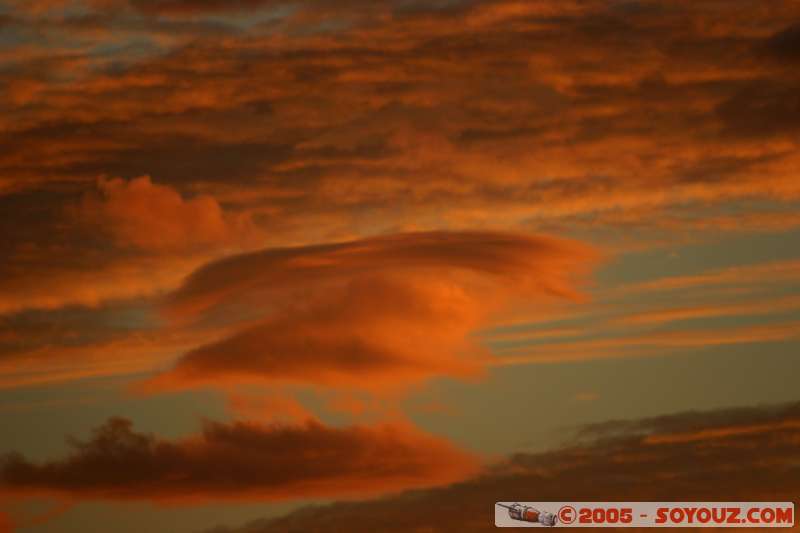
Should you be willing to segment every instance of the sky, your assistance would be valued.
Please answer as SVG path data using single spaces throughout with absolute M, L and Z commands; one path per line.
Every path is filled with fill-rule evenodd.
M 244 533 L 358 531 L 477 532 L 494 530 L 494 501 L 728 500 L 797 501 L 800 494 L 800 62 L 800 3 L 790 0 L 0 0 L 0 533 Z

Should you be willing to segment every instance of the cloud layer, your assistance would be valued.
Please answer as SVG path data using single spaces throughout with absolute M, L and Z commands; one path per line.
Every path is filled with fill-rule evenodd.
M 411 221 L 426 228 L 490 222 L 541 227 L 612 218 L 629 226 L 651 226 L 686 204 L 718 206 L 754 198 L 777 203 L 797 201 L 797 90 L 800 85 L 793 51 L 800 11 L 790 0 L 774 1 L 768 11 L 756 0 L 741 1 L 735 14 L 716 1 L 574 2 L 548 1 L 525 5 L 513 0 L 438 2 L 349 0 L 333 9 L 318 0 L 253 0 L 230 2 L 211 0 L 84 1 L 39 3 L 52 9 L 31 9 L 3 18 L 16 46 L 0 81 L 9 97 L 3 104 L 0 133 L 10 149 L 0 155 L 1 189 L 12 192 L 56 186 L 79 190 L 102 174 L 130 178 L 146 174 L 185 193 L 203 191 L 253 214 L 284 242 L 296 242 L 315 232 L 352 233 L 366 217 L 371 227 L 403 226 Z M 745 229 L 756 229 L 761 222 L 752 219 Z

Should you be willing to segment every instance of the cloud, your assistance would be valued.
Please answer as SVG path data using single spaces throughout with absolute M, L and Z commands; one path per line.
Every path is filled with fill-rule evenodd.
M 667 291 L 700 287 L 761 285 L 767 283 L 793 282 L 800 279 L 800 261 L 792 259 L 764 262 L 756 262 L 749 264 L 732 266 L 690 275 L 665 277 L 654 280 L 626 285 L 626 291 Z
M 617 336 L 607 336 L 600 338 L 585 338 L 562 340 L 555 340 L 531 344 L 521 342 L 506 348 L 496 348 L 492 364 L 501 366 L 518 364 L 545 363 L 627 357 L 642 357 L 667 354 L 686 349 L 700 349 L 727 345 L 765 343 L 799 339 L 800 335 L 800 321 L 795 320 L 736 327 L 714 328 L 659 329 Z
M 742 433 L 752 433 L 748 430 L 755 426 L 760 426 L 767 432 L 772 432 L 782 436 L 783 429 L 789 429 L 791 433 L 800 417 L 800 403 L 795 403 L 730 408 L 706 411 L 698 410 L 634 420 L 612 420 L 583 426 L 577 435 L 581 439 L 602 439 L 625 437 L 643 438 L 645 443 L 654 442 L 660 439 L 670 441 L 673 437 L 707 431 L 728 431 L 734 440 Z
M 185 354 L 171 371 L 146 383 L 147 391 L 204 385 L 211 386 L 230 381 L 307 384 L 369 388 L 382 391 L 428 378 L 442 376 L 468 377 L 480 374 L 480 348 L 469 343 L 468 334 L 477 327 L 483 312 L 478 301 L 466 294 L 459 286 L 442 282 L 407 282 L 372 277 L 349 282 L 344 289 L 310 289 L 311 305 L 278 311 L 275 316 L 215 343 L 208 344 Z
M 5 512 L 0 512 L 0 533 L 13 533 L 14 529 L 14 525 L 9 516 Z
M 43 342 L 40 346 L 0 352 L 0 389 L 49 384 L 94 377 L 139 374 L 161 365 L 198 342 L 202 342 L 215 334 L 213 330 L 207 332 L 155 331 L 144 329 L 128 334 L 112 335 L 109 339 L 92 341 L 52 343 Z
M 795 296 L 780 298 L 772 298 L 761 301 L 748 301 L 700 306 L 680 307 L 650 310 L 633 313 L 619 317 L 616 321 L 621 324 L 640 325 L 664 324 L 676 321 L 693 320 L 716 317 L 768 315 L 800 309 L 800 298 Z
M 546 238 L 500 238 L 463 230 L 484 228 L 639 241 L 640 249 L 659 245 L 647 230 L 669 231 L 669 240 L 717 240 L 716 231 L 782 231 L 797 227 L 796 205 L 800 196 L 798 135 L 797 1 L 739 0 L 734 10 L 726 2 L 697 0 L 629 2 L 546 0 L 407 1 L 403 0 L 15 0 L 8 14 L 0 15 L 4 43 L 0 73 L 0 314 L 88 305 L 105 314 L 120 300 L 141 299 L 146 307 L 168 293 L 167 316 L 196 329 L 190 341 L 166 345 L 101 339 L 43 349 L 36 332 L 15 331 L 15 345 L 33 344 L 0 361 L 0 385 L 11 386 L 158 367 L 182 354 L 175 367 L 157 378 L 163 388 L 236 384 L 254 379 L 273 387 L 302 382 L 315 387 L 404 386 L 441 376 L 466 378 L 480 374 L 488 359 L 471 334 L 525 304 L 547 317 L 547 294 L 575 297 L 581 292 L 573 276 L 595 260 L 579 246 Z M 677 289 L 699 287 L 739 290 L 768 285 L 775 292 L 798 279 L 796 261 L 654 282 L 640 301 L 676 307 L 644 318 L 644 327 L 682 317 L 741 316 L 703 300 L 675 303 Z M 710 343 L 789 338 L 798 321 L 784 318 L 770 325 L 624 336 L 622 343 L 553 345 L 552 356 L 636 355 L 655 343 L 688 350 Z M 249 254 L 253 226 L 267 251 Z M 562 338 L 581 326 L 553 327 L 545 335 Z M 274 405 L 275 411 L 300 417 L 297 407 Z
M 298 499 L 323 496 L 346 497 L 377 494 L 413 487 L 435 486 L 463 478 L 475 472 L 479 464 L 477 459 L 442 439 L 422 433 L 405 423 L 335 428 L 311 420 L 301 425 L 265 425 L 249 422 L 220 423 L 206 422 L 202 433 L 179 440 L 169 441 L 134 431 L 130 420 L 114 418 L 95 430 L 89 442 L 72 441 L 73 452 L 64 459 L 36 464 L 15 453 L 5 456 L 0 463 L 0 492 L 16 496 L 48 494 L 69 500 L 149 500 L 155 502 L 189 503 L 213 500 L 269 500 Z
M 444 11 L 449 12 L 458 11 L 461 6 L 468 6 L 472 0 L 436 0 L 425 2 L 414 0 L 342 0 L 335 9 L 323 0 L 136 0 L 126 0 L 132 6 L 145 14 L 176 17 L 212 15 L 231 15 L 244 12 L 251 13 L 261 11 L 293 12 L 295 18 L 306 23 L 320 22 L 341 17 L 359 19 L 367 15 L 377 16 L 383 14 L 406 15 Z
M 490 364 L 507 365 L 690 354 L 715 347 L 750 344 L 766 347 L 770 343 L 791 343 L 797 340 L 799 300 L 797 296 L 783 294 L 799 279 L 800 269 L 797 261 L 789 259 L 694 270 L 690 272 L 601 288 L 592 293 L 593 301 L 581 306 L 564 306 L 546 313 L 521 313 L 510 323 L 481 331 L 481 337 L 495 356 Z
M 28 1 L 16 0 L 11 0 L 15 8 L 22 9 L 32 13 L 43 13 L 52 10 L 62 9 L 70 4 L 71 0 L 32 0 Z
M 730 501 L 794 501 L 800 493 L 800 466 L 797 461 L 797 447 L 800 440 L 800 404 L 786 405 L 683 413 L 638 421 L 618 421 L 587 428 L 583 433 L 584 442 L 545 453 L 516 455 L 480 476 L 445 488 L 415 491 L 374 501 L 336 503 L 329 505 L 303 508 L 284 517 L 259 521 L 240 528 L 214 528 L 212 533 L 268 533 L 290 531 L 320 532 L 341 529 L 354 533 L 380 531 L 388 533 L 412 531 L 473 533 L 494 531 L 493 502 L 508 499 L 550 501 L 715 501 L 723 497 Z
M 128 0 L 132 6 L 145 13 L 153 15 L 189 15 L 223 13 L 232 13 L 244 11 L 253 11 L 265 6 L 280 4 L 274 0 L 235 0 L 231 1 L 219 0 Z
M 334 387 L 363 388 L 386 391 L 439 376 L 468 377 L 480 375 L 488 354 L 469 336 L 501 309 L 521 303 L 526 296 L 537 296 L 541 303 L 550 295 L 578 297 L 575 285 L 597 259 L 597 253 L 575 242 L 505 233 L 477 232 L 439 232 L 380 236 L 346 243 L 264 251 L 231 257 L 206 266 L 191 275 L 167 300 L 168 314 L 181 320 L 228 320 L 237 315 L 250 318 L 252 322 L 234 334 L 186 353 L 171 370 L 144 383 L 143 388 L 149 391 L 237 382 L 312 384 Z
M 276 393 L 255 395 L 256 394 L 244 394 L 233 391 L 228 394 L 228 409 L 234 418 L 268 422 L 303 422 L 314 419 L 314 415 L 299 402 L 288 395 Z
M 119 178 L 109 179 L 101 178 L 98 182 L 100 197 L 86 196 L 78 214 L 83 222 L 108 233 L 112 242 L 121 247 L 132 247 L 160 253 L 235 246 L 247 240 L 257 238 L 257 231 L 251 220 L 245 216 L 236 217 L 224 212 L 215 198 L 205 194 L 186 199 L 172 187 L 153 183 L 149 176 L 143 176 L 127 181 Z
M 0 314 L 13 313 L 31 309 L 57 309 L 71 305 L 100 306 L 114 301 L 154 296 L 179 286 L 183 278 L 204 263 L 223 255 L 249 249 L 261 244 L 263 237 L 248 215 L 225 212 L 214 197 L 204 194 L 186 197 L 172 187 L 153 183 L 147 175 L 130 180 L 100 178 L 91 189 L 83 191 L 81 196 L 48 194 L 0 197 L 10 216 L 0 227 L 6 237 L 8 260 L 0 266 Z
M 88 252 L 84 250 L 71 250 L 63 260 L 56 262 L 47 262 L 52 250 L 33 245 L 15 258 L 14 266 L 7 264 L 0 282 L 0 313 L 13 313 L 31 309 L 54 310 L 70 306 L 98 307 L 112 302 L 153 296 L 179 286 L 183 278 L 204 262 L 203 257 L 191 256 L 150 256 L 114 259 L 103 253 Z
M 800 22 L 796 22 L 775 34 L 768 39 L 765 47 L 766 51 L 775 57 L 788 63 L 795 63 L 800 61 Z
M 218 306 L 229 305 L 255 292 L 270 292 L 303 285 L 322 283 L 377 273 L 440 273 L 461 272 L 514 283 L 516 289 L 530 289 L 555 295 L 577 298 L 578 294 L 573 285 L 575 275 L 585 272 L 598 255 L 588 247 L 575 242 L 548 237 L 488 231 L 440 231 L 385 235 L 342 243 L 292 248 L 272 249 L 230 257 L 203 267 L 195 272 L 168 299 L 167 308 L 172 314 L 193 316 Z
M 726 133 L 764 139 L 772 136 L 796 133 L 800 128 L 798 124 L 800 116 L 800 82 L 794 80 L 781 82 L 773 82 L 760 80 L 744 88 L 718 105 L 716 112 L 725 125 Z

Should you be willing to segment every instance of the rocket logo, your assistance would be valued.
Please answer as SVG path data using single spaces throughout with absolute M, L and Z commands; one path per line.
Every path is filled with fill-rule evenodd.
M 555 514 L 545 511 L 541 511 L 529 506 L 524 506 L 518 503 L 515 503 L 509 506 L 498 502 L 496 505 L 507 509 L 510 518 L 514 520 L 536 523 L 549 527 L 555 526 L 559 519 Z

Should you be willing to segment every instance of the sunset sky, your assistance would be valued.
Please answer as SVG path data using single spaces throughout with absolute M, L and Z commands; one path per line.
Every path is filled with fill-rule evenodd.
M 797 501 L 800 488 L 800 2 L 790 0 L 0 0 L 0 533 L 492 532 L 494 501 L 737 500 Z

